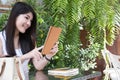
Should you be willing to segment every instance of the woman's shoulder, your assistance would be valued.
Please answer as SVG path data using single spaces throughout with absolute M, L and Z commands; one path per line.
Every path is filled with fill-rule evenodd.
M 0 45 L 2 42 L 2 32 L 0 32 Z
M 2 43 L 2 36 L 1 38 L 2 32 L 0 32 L 0 57 L 2 57 L 3 56 L 2 51 L 3 44 Z
M 4 31 L 0 31 L 0 36 L 3 32 Z
M 0 46 L 6 45 L 5 44 L 5 35 L 4 31 L 0 31 Z
M 0 37 L 1 39 L 5 38 L 5 31 L 0 31 Z
M 0 35 L 4 34 L 6 32 L 4 31 L 0 31 Z
M 0 39 L 2 39 L 2 37 L 3 31 L 0 31 Z
M 2 43 L 2 40 L 4 35 L 4 31 L 0 31 L 0 43 Z

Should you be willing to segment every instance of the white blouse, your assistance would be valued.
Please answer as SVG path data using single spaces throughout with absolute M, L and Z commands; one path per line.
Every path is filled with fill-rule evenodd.
M 2 42 L 2 47 L 3 45 L 2 50 L 3 54 L 6 55 L 7 55 L 6 47 L 6 43 L 5 42 L 6 38 L 5 31 L 1 31 L 3 32 L 0 32 L 0 38 Z M 23 69 L 26 79 L 24 80 L 29 80 L 29 72 L 28 65 L 29 59 L 27 60 L 25 60 L 22 64 Z M 15 49 L 17 55 L 15 56 L 22 56 L 23 55 L 21 49 Z

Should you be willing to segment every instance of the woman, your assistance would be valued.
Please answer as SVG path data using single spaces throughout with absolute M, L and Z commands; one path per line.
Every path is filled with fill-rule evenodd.
M 30 5 L 27 4 L 23 2 L 19 2 L 15 3 L 15 4 L 12 9 L 6 25 L 2 31 L 0 33 L 0 57 L 11 56 L 19 56 L 22 62 L 24 71 L 26 78 L 26 80 L 28 80 L 28 66 L 27 68 L 28 63 L 30 60 L 31 58 L 34 65 L 37 70 L 41 70 L 45 67 L 48 62 L 52 57 L 53 56 L 57 53 L 58 49 L 58 43 L 56 43 L 52 49 L 49 54 L 44 57 L 42 55 L 39 51 L 42 47 L 37 48 L 35 47 L 36 39 L 36 14 Z

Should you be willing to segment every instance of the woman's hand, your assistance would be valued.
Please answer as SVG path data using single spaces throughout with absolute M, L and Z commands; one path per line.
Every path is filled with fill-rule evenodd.
M 33 60 L 32 60 L 35 67 L 37 70 L 42 70 L 51 59 L 58 52 L 58 42 L 56 42 L 52 49 L 50 50 L 50 53 L 46 54 L 43 58 L 42 54 L 38 51 L 43 48 L 43 47 L 35 49 L 35 51 L 34 50 L 30 53 L 32 55 L 34 52 L 36 55 L 34 55 Z M 38 54 L 36 54 L 36 53 L 39 53 L 41 55 L 38 57 Z M 37 57 L 37 60 L 36 60 Z M 35 52 L 37 52 L 35 53 Z M 41 57 L 39 58 L 39 57 Z
M 56 42 L 52 49 L 51 49 L 49 54 L 46 54 L 46 57 L 50 59 L 51 58 L 58 52 L 58 46 L 59 42 Z
M 53 54 L 53 57 L 58 51 L 58 46 L 59 42 L 56 42 L 52 49 L 50 50 L 50 54 Z
M 37 48 L 36 48 L 22 56 L 21 55 L 21 60 L 22 62 L 27 59 L 31 59 L 39 61 L 39 60 L 43 58 L 42 54 L 38 51 L 44 47 L 42 46 Z
M 39 61 L 42 57 L 43 58 L 42 54 L 38 51 L 44 47 L 42 46 L 43 47 L 39 47 L 34 49 L 28 53 L 30 57 L 34 60 L 35 59 Z

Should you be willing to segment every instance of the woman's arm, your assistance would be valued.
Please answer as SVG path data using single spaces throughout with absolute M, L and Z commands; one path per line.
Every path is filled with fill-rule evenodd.
M 41 53 L 39 52 L 37 48 L 36 48 L 31 51 L 25 54 L 20 57 L 21 61 L 23 62 L 28 59 L 33 59 L 40 60 L 42 57 Z
M 42 57 L 38 60 L 35 58 L 32 60 L 34 65 L 37 70 L 41 70 L 44 69 L 44 68 L 46 65 L 51 59 L 58 51 L 58 44 L 57 42 L 51 50 L 50 53 L 46 55 L 43 57 Z M 40 54 L 41 54 L 41 53 L 40 52 Z
M 0 38 L 0 57 L 1 57 L 5 56 L 3 55 L 2 46 L 2 40 Z
M 38 70 L 43 70 L 45 66 L 46 66 L 49 61 L 44 57 L 43 56 L 40 60 L 34 59 L 32 61 L 34 65 L 34 67 Z M 51 57 L 48 58 L 46 55 L 46 57 L 49 59 L 51 59 Z
M 28 59 L 32 59 L 32 61 L 34 65 L 34 67 L 38 70 L 42 70 L 53 56 L 57 53 L 58 49 L 58 45 L 57 42 L 51 50 L 50 53 L 43 57 L 42 55 L 43 54 L 38 51 L 42 48 L 43 48 L 43 46 L 38 48 L 36 48 L 29 52 L 20 57 L 21 61 L 23 62 Z

